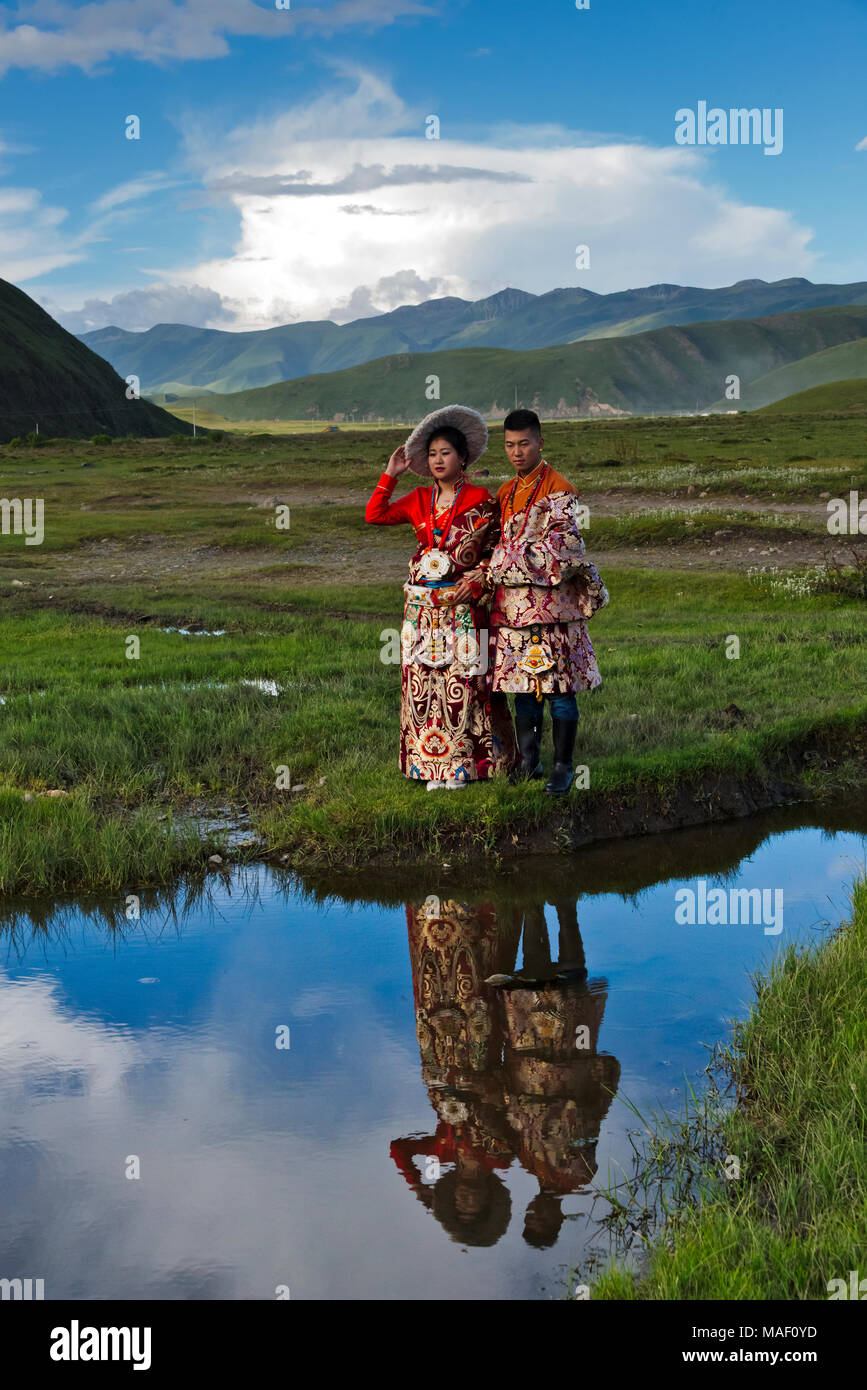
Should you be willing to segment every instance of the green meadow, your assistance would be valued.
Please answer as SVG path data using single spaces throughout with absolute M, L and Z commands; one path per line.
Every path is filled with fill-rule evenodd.
M 640 1278 L 621 1267 L 608 1268 L 592 1285 L 590 1297 L 608 1300 L 810 1300 L 851 1297 L 850 1269 L 863 1273 L 864 1230 L 867 1223 L 867 1021 L 863 1007 L 867 988 L 867 881 L 861 878 L 854 888 L 851 921 L 824 943 L 790 949 L 757 980 L 755 998 L 747 1020 L 737 1024 L 720 1060 L 738 1105 L 721 1117 L 702 1096 L 678 1131 L 664 1128 L 653 1137 L 636 1194 L 691 1169 L 701 1174 L 686 1199 L 671 1203 L 663 1235 L 654 1242 Z
M 231 851 L 235 857 L 268 851 L 300 864 L 462 856 L 568 845 L 574 816 L 593 804 L 646 804 L 663 811 L 684 786 L 768 780 L 787 749 L 798 762 L 803 790 L 818 795 L 861 784 L 867 711 L 863 576 L 857 537 L 830 569 L 823 499 L 866 484 L 859 443 L 864 421 L 738 415 L 689 419 L 559 422 L 546 428 L 546 456 L 577 483 L 591 514 L 585 540 L 611 591 L 611 603 L 589 625 L 605 685 L 582 699 L 577 756 L 589 781 L 564 804 L 549 801 L 538 785 L 510 787 L 502 778 L 455 795 L 430 796 L 396 769 L 400 669 L 381 660 L 389 632 L 399 629 L 410 531 L 364 525 L 364 502 L 405 429 L 91 443 L 64 441 L 0 448 L 0 497 L 44 498 L 45 538 L 38 547 L 13 534 L 0 535 L 0 589 L 4 602 L 0 695 L 0 892 L 12 894 L 163 882 L 226 845 L 219 824 L 203 832 L 202 821 L 242 819 L 259 845 Z M 493 490 L 510 474 L 495 430 L 475 477 Z

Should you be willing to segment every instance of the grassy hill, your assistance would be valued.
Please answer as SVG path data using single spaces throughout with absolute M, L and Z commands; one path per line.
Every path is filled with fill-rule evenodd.
M 430 375 L 439 376 L 441 401 L 459 400 L 496 419 L 518 403 L 535 409 L 550 418 L 600 413 L 600 405 L 642 414 L 705 410 L 722 395 L 728 375 L 737 374 L 745 387 L 787 363 L 810 357 L 836 344 L 856 344 L 867 338 L 867 307 L 812 310 L 754 320 L 716 322 L 661 329 L 624 338 L 606 338 L 524 352 L 485 348 L 394 355 L 339 372 L 314 375 L 254 390 L 201 396 L 201 406 L 230 420 L 321 419 L 325 420 L 416 419 L 432 407 L 424 392 Z M 197 398 L 185 397 L 185 408 Z
M 12 284 L 0 279 L 0 443 L 35 430 L 37 424 L 41 435 L 80 438 L 103 432 L 116 436 L 151 437 L 190 432 L 190 427 L 146 400 L 126 400 L 126 382 L 99 356 L 54 321 L 34 300 Z
M 559 288 L 539 296 L 511 288 L 477 302 L 445 297 L 339 326 L 329 321 L 294 323 L 252 332 L 232 332 L 161 323 L 142 333 L 108 327 L 82 335 L 82 340 L 123 374 L 136 373 L 146 393 L 178 392 L 185 385 L 227 394 L 315 374 L 324 374 L 388 356 L 475 347 L 526 351 L 590 339 L 627 336 L 668 326 L 759 317 L 823 307 L 867 306 L 867 284 L 816 285 L 800 277 L 771 283 L 754 279 L 715 289 L 662 284 L 603 295 L 577 287 Z
M 857 379 L 837 381 L 817 386 L 782 399 L 762 408 L 758 413 L 779 415 L 837 413 L 842 414 L 867 414 L 867 371 L 864 376 Z
M 742 382 L 742 392 L 739 404 L 741 409 L 760 409 L 784 398 L 819 386 L 867 376 L 867 338 L 838 344 L 781 366 L 751 382 Z M 733 404 L 722 400 L 714 403 L 714 408 L 722 409 Z

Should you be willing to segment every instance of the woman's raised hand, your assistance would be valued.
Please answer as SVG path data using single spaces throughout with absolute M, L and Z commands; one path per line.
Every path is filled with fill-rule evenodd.
M 393 453 L 390 458 L 385 472 L 392 477 L 398 477 L 406 471 L 410 466 L 410 460 L 407 458 L 404 446 L 400 445 Z

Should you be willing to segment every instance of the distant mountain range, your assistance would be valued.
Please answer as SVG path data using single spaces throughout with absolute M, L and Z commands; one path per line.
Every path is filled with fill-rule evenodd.
M 126 400 L 126 383 L 107 362 L 54 321 L 34 300 L 10 283 L 0 279 L 0 443 L 35 430 L 46 436 L 80 438 L 99 433 L 152 437 L 191 432 L 191 427 L 146 400 Z
M 729 287 L 710 289 L 664 284 L 603 295 L 579 288 L 560 288 L 541 295 L 510 288 L 477 302 L 445 297 L 342 325 L 327 321 L 295 323 L 252 332 L 232 332 L 161 323 L 142 333 L 107 327 L 81 335 L 81 341 L 112 364 L 124 376 L 136 374 L 143 393 L 235 392 L 355 366 L 397 354 L 425 354 L 468 348 L 494 348 L 524 351 L 595 339 L 621 338 L 668 326 L 756 318 L 830 306 L 867 305 L 867 282 L 845 285 L 817 285 L 801 277 L 771 282 L 746 280 Z
M 696 410 L 754 408 L 826 379 L 827 370 L 848 378 L 860 375 L 855 362 L 867 363 L 867 306 L 814 309 L 747 320 L 733 320 L 669 327 L 625 337 L 610 337 L 527 351 L 481 348 L 393 355 L 338 372 L 315 375 L 231 394 L 208 394 L 183 400 L 233 420 L 321 419 L 342 422 L 382 419 L 417 420 L 434 407 L 425 392 L 430 376 L 438 377 L 442 402 L 459 400 L 492 418 L 500 418 L 517 403 L 549 417 L 692 412 Z M 726 381 L 737 376 L 741 397 L 726 399 Z

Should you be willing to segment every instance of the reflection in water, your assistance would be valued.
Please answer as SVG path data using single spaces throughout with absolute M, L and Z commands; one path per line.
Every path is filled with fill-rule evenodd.
M 552 961 L 543 903 L 475 904 L 433 896 L 406 908 L 416 1021 L 423 1079 L 439 1122 L 433 1135 L 396 1139 L 390 1154 L 416 1196 L 456 1242 L 490 1247 L 505 1234 L 511 1219 L 511 1196 L 500 1175 L 516 1160 L 540 1185 L 524 1215 L 523 1240 L 538 1249 L 554 1245 L 563 1222 L 562 1196 L 581 1191 L 596 1174 L 596 1140 L 620 1078 L 618 1060 L 596 1050 L 607 996 L 605 980 L 588 981 L 574 895 L 555 902 L 559 928 L 559 959 Z M 523 936 L 523 969 L 513 974 Z
M 788 945 L 814 940 L 849 913 L 848 886 L 864 864 L 865 807 L 860 803 L 588 848 L 579 853 L 443 871 L 377 868 L 299 878 L 256 865 L 159 891 L 138 890 L 141 919 L 126 916 L 126 898 L 0 901 L 0 1277 L 44 1277 L 46 1298 L 266 1298 L 288 1283 L 292 1298 L 521 1299 L 561 1289 L 568 1270 L 612 1255 L 600 1190 L 632 1167 L 636 1114 L 673 1114 L 706 1080 L 707 1050 L 750 1005 L 752 975 Z M 733 885 L 785 887 L 786 927 L 778 939 L 750 926 L 685 926 L 675 921 L 675 892 L 701 878 Z M 142 1158 L 142 1180 L 128 1181 L 124 1164 L 130 1153 Z M 275 1034 L 290 1027 L 291 1048 L 277 1050 Z

